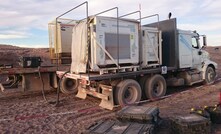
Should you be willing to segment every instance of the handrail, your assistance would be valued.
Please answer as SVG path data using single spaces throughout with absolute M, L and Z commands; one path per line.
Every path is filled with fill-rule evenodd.
M 104 13 L 111 11 L 115 9 L 117 10 L 117 19 L 118 17 L 118 7 L 115 7 L 108 9 L 93 15 L 93 16 L 97 16 Z
M 86 4 L 86 12 L 87 22 L 88 20 L 88 2 L 86 1 L 73 8 L 60 15 L 56 17 L 56 22 L 55 20 L 56 26 L 56 36 L 55 34 L 56 38 L 56 47 L 58 47 L 57 44 L 58 46 L 58 41 L 57 37 L 58 35 L 57 30 L 58 26 L 57 23 L 59 18 L 74 10 L 77 9 L 77 8 L 82 6 Z M 58 69 L 58 63 L 59 65 L 58 61 L 59 63 L 58 58 L 59 58 L 58 55 L 58 49 L 56 49 L 56 53 L 57 65 L 57 71 Z
M 138 11 L 131 12 L 120 16 L 118 17 L 121 18 L 137 13 L 139 13 L 139 19 L 141 19 L 141 11 L 138 10 Z M 137 18 L 137 20 L 138 20 L 138 19 Z
M 141 31 L 141 11 L 139 10 L 137 11 L 131 12 L 121 16 L 118 18 L 121 18 L 132 15 L 138 13 L 139 13 L 139 23 L 140 21 L 139 26 L 139 31 Z M 141 32 L 138 33 L 138 37 L 139 43 L 138 41 L 139 45 L 143 43 L 141 43 L 142 37 L 141 36 Z M 138 20 L 138 19 L 137 18 L 137 20 Z
M 98 13 L 93 16 L 97 16 L 104 13 L 114 10 L 116 10 L 117 14 L 116 16 L 117 20 L 117 54 L 118 60 L 117 58 L 118 67 L 117 65 L 118 69 L 118 71 L 120 66 L 119 65 L 119 12 L 118 7 L 114 7 L 109 9 L 108 9 L 104 11 Z
M 141 21 L 141 11 L 139 10 L 137 11 L 135 11 L 121 16 L 118 18 L 121 18 L 132 15 L 132 14 L 139 13 L 139 19 L 135 19 L 140 21 L 141 24 Z M 141 25 L 140 23 L 139 29 L 140 28 L 141 30 Z
M 147 16 L 141 18 L 141 20 L 146 19 L 152 17 L 157 16 L 157 19 L 158 23 L 157 21 L 158 25 L 157 23 L 158 27 L 159 30 L 159 14 L 155 14 Z
M 85 4 L 87 5 L 85 6 L 88 6 L 88 2 L 86 1 L 81 4 L 73 8 L 62 14 L 55 18 L 57 19 L 72 11 L 77 8 Z

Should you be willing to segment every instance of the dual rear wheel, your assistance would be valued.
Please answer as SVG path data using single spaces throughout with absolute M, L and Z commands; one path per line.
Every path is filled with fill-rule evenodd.
M 145 76 L 140 79 L 140 84 L 136 81 L 132 79 L 127 79 L 123 80 L 116 85 L 115 94 L 114 92 L 115 98 L 115 100 L 116 104 L 123 105 L 127 105 L 135 103 L 140 101 L 142 97 L 152 99 L 164 96 L 166 93 L 166 82 L 163 76 L 157 74 L 151 77 Z M 142 92 L 143 89 L 143 94 Z
M 115 81 L 117 82 L 113 84 L 116 85 L 116 89 L 114 91 L 115 103 L 121 105 L 128 105 L 133 104 L 142 100 L 140 99 L 146 97 L 144 98 L 152 99 L 160 97 L 165 95 L 166 93 L 166 83 L 164 77 L 160 75 L 156 74 L 156 75 L 149 77 L 151 76 L 145 76 L 140 79 L 140 83 L 139 83 L 135 80 L 131 79 L 127 79 L 120 81 Z M 68 78 L 63 78 L 61 81 L 61 91 L 66 94 L 73 94 L 77 93 L 79 84 L 77 80 L 72 79 Z M 143 94 L 142 92 L 143 90 Z

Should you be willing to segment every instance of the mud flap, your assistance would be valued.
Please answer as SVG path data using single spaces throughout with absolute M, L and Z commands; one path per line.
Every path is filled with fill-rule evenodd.
M 101 93 L 94 91 L 96 90 L 91 90 L 83 88 L 79 86 L 78 88 L 78 92 L 76 96 L 77 97 L 82 99 L 86 99 L 87 95 L 90 95 L 101 99 L 101 103 L 98 105 L 101 106 L 103 108 L 111 110 L 113 110 L 114 106 L 114 102 L 113 95 L 112 86 L 110 86 L 99 84 L 101 85 L 99 85 L 102 90 L 102 92 Z
M 113 93 L 112 86 L 102 85 L 100 85 L 100 86 L 102 90 L 102 94 L 109 97 L 107 98 L 109 99 L 100 98 L 102 99 L 100 104 L 98 105 L 106 109 L 113 110 L 114 106 L 114 102 Z
M 3 93 L 5 89 L 1 83 L 0 84 L 0 89 Z
M 85 92 L 83 88 L 79 86 L 78 89 L 78 94 L 77 92 L 76 97 L 83 99 L 86 99 L 87 95 L 86 90 Z

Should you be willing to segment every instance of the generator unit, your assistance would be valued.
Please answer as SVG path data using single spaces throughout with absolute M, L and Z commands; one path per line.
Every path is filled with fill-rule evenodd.
M 141 27 L 141 34 L 142 42 L 140 48 L 140 62 L 142 63 L 141 66 L 143 68 L 160 65 L 162 64 L 162 41 L 161 36 L 162 38 L 161 32 L 158 28 L 154 27 L 143 27 L 145 26 Z
M 128 65 L 137 65 L 139 61 L 139 39 L 138 34 L 139 22 L 135 20 L 127 19 L 119 19 L 108 17 L 97 16 L 95 17 L 91 17 L 89 24 L 90 30 L 87 37 L 87 28 L 88 24 L 84 21 L 76 25 L 73 29 L 72 40 L 73 38 L 72 47 L 72 66 L 71 71 L 74 72 L 82 72 L 82 73 L 86 72 L 87 60 L 89 55 L 90 65 L 90 71 L 99 71 L 100 68 L 112 67 Z M 87 40 L 90 42 L 90 48 L 88 47 Z
M 72 30 L 76 23 L 76 20 L 66 19 L 61 18 L 56 21 L 56 20 L 53 21 L 48 24 L 49 35 L 49 39 L 50 55 L 52 63 L 70 64 L 71 62 L 71 53 L 72 35 Z
M 69 19 L 61 19 L 57 21 L 57 23 L 56 25 L 56 21 L 53 21 L 48 24 L 49 34 L 49 43 L 51 47 L 54 47 L 54 52 L 57 53 L 71 53 L 72 34 L 72 30 L 75 25 L 76 21 L 73 21 Z M 71 23 L 68 23 L 69 22 Z

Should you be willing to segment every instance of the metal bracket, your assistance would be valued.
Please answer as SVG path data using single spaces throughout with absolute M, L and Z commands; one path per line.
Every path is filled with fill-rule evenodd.
M 93 90 L 83 89 L 85 88 L 80 87 L 78 88 L 78 92 L 76 96 L 77 97 L 82 99 L 86 99 L 87 95 L 88 94 L 101 99 L 101 103 L 98 105 L 101 106 L 103 108 L 111 110 L 115 109 L 114 108 L 114 102 L 113 93 L 112 86 L 109 86 L 101 84 L 99 85 L 102 90 L 102 93 L 97 92 Z
M 82 99 L 86 99 L 87 95 L 87 94 L 82 87 L 79 86 L 78 88 L 78 92 L 76 96 L 77 97 Z
M 100 104 L 98 105 L 100 106 L 107 109 L 112 110 L 114 109 L 114 104 L 113 91 L 112 86 L 102 85 L 99 86 L 102 88 L 102 94 L 109 97 L 108 98 L 106 101 L 106 99 L 102 99 Z

